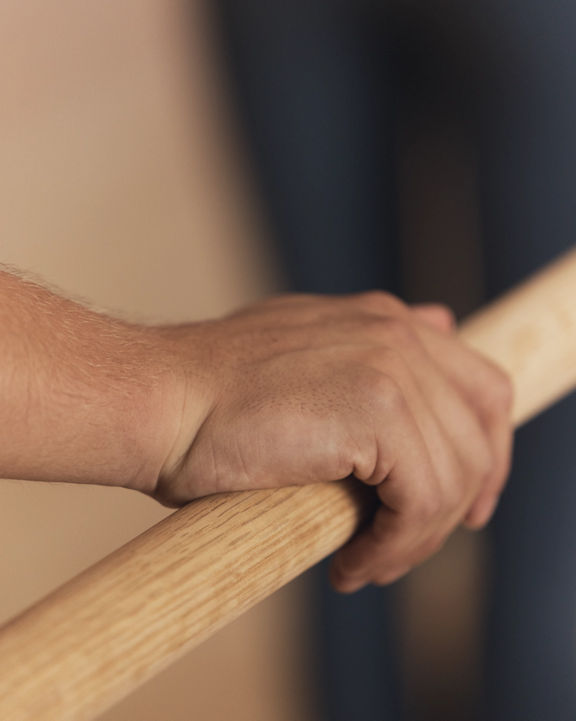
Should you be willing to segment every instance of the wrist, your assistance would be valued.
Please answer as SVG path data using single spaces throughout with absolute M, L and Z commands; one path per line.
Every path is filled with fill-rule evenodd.
M 202 324 L 187 324 L 180 326 L 158 326 L 145 329 L 149 345 L 150 373 L 154 380 L 146 411 L 149 420 L 142 428 L 142 433 L 151 440 L 151 456 L 148 473 L 133 486 L 169 505 L 178 494 L 174 486 L 178 481 L 179 472 L 199 430 L 210 412 L 214 396 L 214 385 L 209 366 L 202 354 L 201 329 Z M 187 488 L 186 495 L 191 498 L 194 494 L 193 489 Z

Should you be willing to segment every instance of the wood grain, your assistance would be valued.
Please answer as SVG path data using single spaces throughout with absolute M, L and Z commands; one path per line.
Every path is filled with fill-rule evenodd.
M 66 721 L 91 719 L 228 622 L 338 548 L 353 534 L 370 506 L 365 489 L 349 482 L 222 495 L 199 500 L 180 510 L 101 561 L 4 626 L 0 632 L 0 718 L 4 721 Z M 469 320 L 461 330 L 463 338 L 512 373 L 516 390 L 515 423 L 524 421 L 576 386 L 576 251 L 572 252 L 513 292 Z

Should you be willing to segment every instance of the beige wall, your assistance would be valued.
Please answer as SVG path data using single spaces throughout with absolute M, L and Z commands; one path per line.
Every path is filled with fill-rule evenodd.
M 189 17 L 184 16 L 180 2 L 166 0 L 59 0 L 58 4 L 36 0 L 2 0 L 0 18 L 0 261 L 33 271 L 71 293 L 134 318 L 176 320 L 217 314 L 269 291 L 276 283 L 245 177 L 239 171 L 239 154 L 229 129 L 229 118 L 218 92 L 217 67 L 205 38 L 202 9 L 192 3 Z M 291 588 L 259 607 L 105 715 L 106 721 L 157 721 L 186 719 L 280 721 L 306 718 L 306 682 L 298 667 L 307 662 L 294 639 L 302 634 L 299 589 Z M 168 511 L 136 493 L 101 488 L 0 481 L 0 622 L 163 516 Z M 184 27 L 192 28 L 193 38 L 185 37 Z

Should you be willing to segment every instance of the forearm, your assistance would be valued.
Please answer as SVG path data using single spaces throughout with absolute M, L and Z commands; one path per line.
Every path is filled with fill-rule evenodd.
M 169 404 L 176 401 L 165 390 L 171 386 L 166 381 L 173 370 L 154 330 L 129 324 L 101 315 L 32 283 L 5 272 L 0 273 L 0 477 L 50 481 L 90 482 L 131 487 L 150 492 L 156 483 L 176 418 Z
M 172 327 L 145 328 L 103 316 L 15 276 L 0 271 L 0 476 L 52 481 L 91 482 L 136 488 L 173 507 L 210 493 L 337 480 L 351 474 L 375 488 L 381 503 L 372 524 L 341 552 L 334 568 L 334 583 L 342 590 L 353 590 L 368 582 L 389 583 L 435 551 L 460 521 L 476 528 L 486 523 L 502 489 L 510 459 L 511 386 L 503 373 L 456 340 L 449 314 L 438 308 L 412 310 L 391 295 L 375 293 L 346 297 L 289 296 L 272 299 L 219 320 Z

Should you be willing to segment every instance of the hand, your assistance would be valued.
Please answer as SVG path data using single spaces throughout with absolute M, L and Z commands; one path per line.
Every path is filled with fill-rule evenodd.
M 394 581 L 439 549 L 452 530 L 462 522 L 475 529 L 487 523 L 493 511 L 509 470 L 511 443 L 511 387 L 506 375 L 455 338 L 451 314 L 440 305 L 411 309 L 389 294 L 374 292 L 348 297 L 286 296 L 272 299 L 218 321 L 161 329 L 160 334 L 173 350 L 177 398 L 184 398 L 180 424 L 153 495 L 164 503 L 177 506 L 203 495 L 227 491 L 335 481 L 351 475 L 373 487 L 381 503 L 370 526 L 337 553 L 332 566 L 332 582 L 339 591 L 353 591 L 368 583 L 385 584 Z

